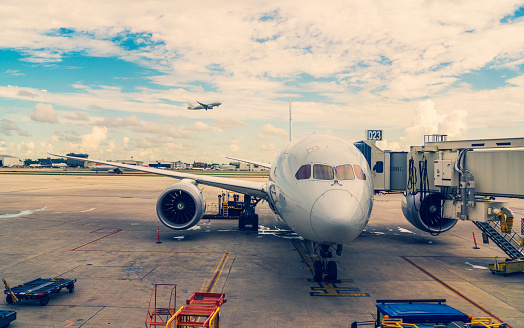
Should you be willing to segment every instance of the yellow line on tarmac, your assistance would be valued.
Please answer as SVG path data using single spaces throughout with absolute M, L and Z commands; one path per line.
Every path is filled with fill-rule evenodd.
M 202 287 L 201 292 L 208 292 L 208 293 L 212 292 L 216 284 L 217 283 L 222 271 L 229 256 L 229 253 L 225 253 L 222 258 L 210 281 L 205 285 Z
M 404 260 L 428 276 L 466 301 L 484 313 L 498 321 L 498 322 L 503 323 L 503 320 L 482 306 L 466 296 L 466 295 L 462 293 L 456 289 L 452 287 L 423 268 L 407 258 L 409 256 L 399 256 Z M 507 327 L 513 328 L 511 325 L 507 324 Z
M 296 240 L 291 241 L 299 253 L 303 260 L 304 260 L 311 270 L 313 270 L 313 262 L 309 256 L 306 253 L 304 249 L 301 244 Z

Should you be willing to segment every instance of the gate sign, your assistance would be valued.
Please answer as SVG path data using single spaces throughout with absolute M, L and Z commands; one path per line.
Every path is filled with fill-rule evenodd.
M 382 130 L 366 130 L 366 140 L 382 140 Z

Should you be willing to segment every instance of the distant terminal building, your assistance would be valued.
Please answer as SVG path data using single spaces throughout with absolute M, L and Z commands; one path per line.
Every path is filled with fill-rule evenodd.
M 8 155 L 0 155 L 0 167 L 6 167 L 23 166 L 23 163 L 16 157 Z
M 269 171 L 269 169 L 268 168 L 257 165 L 251 163 L 247 163 L 241 162 L 239 166 L 239 170 L 242 171 L 260 172 L 261 171 Z
M 201 169 L 205 168 L 205 163 L 201 162 L 194 162 L 192 168 L 194 169 L 198 169 L 202 168 Z
M 72 167 L 85 167 L 86 163 L 86 162 L 78 160 L 71 159 L 67 159 L 67 166 Z M 89 155 L 87 154 L 82 154 L 68 153 L 67 156 L 70 156 L 84 158 L 88 158 Z
M 115 162 L 119 163 L 131 165 L 141 165 L 142 163 L 141 161 L 131 160 L 118 160 Z
M 47 157 L 49 158 L 41 158 L 37 160 L 40 165 L 42 166 L 49 167 L 53 166 L 53 164 L 66 163 L 66 160 L 63 158 L 53 158 Z
M 150 161 L 149 167 L 160 168 L 167 169 L 171 169 L 174 167 L 174 163 L 172 162 L 160 160 L 156 160 L 154 161 Z
M 182 170 L 186 169 L 186 164 L 181 161 L 178 161 L 173 163 L 173 169 L 176 170 Z

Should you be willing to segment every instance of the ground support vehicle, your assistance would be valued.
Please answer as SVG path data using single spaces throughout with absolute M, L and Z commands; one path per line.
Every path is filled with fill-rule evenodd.
M 496 257 L 495 259 L 495 263 L 489 265 L 489 268 L 493 275 L 494 274 L 503 274 L 505 277 L 507 274 L 520 272 L 524 271 L 524 258 L 520 258 L 513 260 L 506 259 L 506 261 L 502 262 L 498 262 Z
M 33 280 L 11 288 L 4 291 L 5 294 L 7 294 L 6 299 L 7 303 L 11 304 L 17 301 L 13 299 L 13 295 L 19 300 L 34 299 L 38 299 L 41 306 L 47 305 L 49 301 L 49 293 L 60 293 L 62 288 L 67 288 L 70 294 L 74 292 L 74 284 L 76 279 L 46 278 L 38 278 Z
M 197 327 L 220 328 L 220 308 L 222 304 L 226 302 L 225 294 L 221 293 L 216 293 L 194 292 L 190 299 L 186 301 L 186 306 L 179 309 L 175 315 L 170 318 L 166 325 L 167 328 L 178 328 Z
M 351 323 L 351 328 L 356 328 L 366 326 L 372 326 L 376 328 L 401 328 L 405 327 L 414 328 L 449 328 L 464 328 L 475 327 L 498 328 L 505 328 L 507 323 L 493 323 L 492 318 L 474 318 L 445 304 L 446 299 L 421 299 L 417 300 L 376 300 L 377 315 L 375 321 L 355 322 Z
M 9 326 L 12 321 L 16 320 L 16 311 L 0 310 L 0 328 L 5 328 Z

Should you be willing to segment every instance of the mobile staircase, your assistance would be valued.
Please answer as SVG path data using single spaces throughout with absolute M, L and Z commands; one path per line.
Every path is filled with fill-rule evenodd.
M 146 327 L 150 328 L 157 326 L 163 326 L 165 327 L 169 319 L 174 315 L 176 308 L 176 284 L 155 284 L 152 290 L 150 298 L 146 320 Z M 167 288 L 171 288 L 168 305 L 166 308 L 158 307 L 158 286 L 166 286 Z
M 209 293 L 197 292 L 192 295 L 190 299 L 186 301 L 186 306 L 179 309 L 169 320 L 166 325 L 166 328 L 180 328 L 197 327 L 220 328 L 220 308 L 222 304 L 226 302 L 225 294 L 221 293 Z
M 502 250 L 513 260 L 524 257 L 523 248 L 524 241 L 518 234 L 511 230 L 507 233 L 502 230 L 500 221 L 490 221 L 486 222 L 474 221 L 472 222 L 484 233 Z

